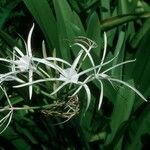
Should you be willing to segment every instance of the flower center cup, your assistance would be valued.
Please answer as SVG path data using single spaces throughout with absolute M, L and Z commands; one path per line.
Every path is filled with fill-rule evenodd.
M 30 57 L 26 55 L 20 58 L 20 59 L 16 61 L 16 64 L 21 71 L 26 71 L 30 69 L 31 63 L 31 57 Z
M 68 69 L 64 69 L 62 74 L 60 75 L 60 79 L 66 81 L 68 81 L 72 83 L 77 83 L 78 81 L 79 76 L 76 71 L 77 70 L 70 68 L 66 68 Z

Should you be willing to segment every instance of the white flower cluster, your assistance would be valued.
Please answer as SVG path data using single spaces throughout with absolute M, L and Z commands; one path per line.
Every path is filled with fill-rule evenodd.
M 29 87 L 29 99 L 33 98 L 32 97 L 33 85 L 42 82 L 50 82 L 59 83 L 55 89 L 49 94 L 53 95 L 57 93 L 61 90 L 63 90 L 64 86 L 68 85 L 71 90 L 73 83 L 75 86 L 75 88 L 70 96 L 74 97 L 78 94 L 83 87 L 85 91 L 87 96 L 87 103 L 86 110 L 88 109 L 91 101 L 91 90 L 88 83 L 96 80 L 100 87 L 99 95 L 99 100 L 98 111 L 101 107 L 103 96 L 103 81 L 106 80 L 113 86 L 113 82 L 118 82 L 116 83 L 122 84 L 134 91 L 138 95 L 145 101 L 147 101 L 143 95 L 136 89 L 130 85 L 126 82 L 119 79 L 114 78 L 107 74 L 111 70 L 128 63 L 134 62 L 136 60 L 128 60 L 115 65 L 105 69 L 103 68 L 119 56 L 117 55 L 110 60 L 105 62 L 106 53 L 107 47 L 107 40 L 106 33 L 104 33 L 104 48 L 102 58 L 99 64 L 95 66 L 95 61 L 91 54 L 91 50 L 97 47 L 97 44 L 93 41 L 87 38 L 80 36 L 75 39 L 74 45 L 80 47 L 80 50 L 72 64 L 60 58 L 54 57 L 47 57 L 43 58 L 33 57 L 32 53 L 31 44 L 31 40 L 32 34 L 34 27 L 34 23 L 28 35 L 27 44 L 24 42 L 26 49 L 26 54 L 23 54 L 22 50 L 17 47 L 13 47 L 13 55 L 11 59 L 1 58 L 0 59 L 1 62 L 9 63 L 11 69 L 8 73 L 0 74 L 0 84 L 1 82 L 0 88 L 5 94 L 7 100 L 8 106 L 6 107 L 9 111 L 0 121 L 0 127 L 6 124 L 6 125 L 0 133 L 2 133 L 8 126 L 12 118 L 14 108 L 13 108 L 6 91 L 4 86 L 2 89 L 2 84 L 7 81 L 15 81 L 21 84 L 17 85 L 14 85 L 13 88 L 19 88 L 27 86 Z M 88 59 L 92 66 L 84 70 L 80 68 L 84 65 L 84 63 L 86 58 Z M 39 67 L 39 64 L 42 64 L 46 66 L 46 68 L 52 69 L 55 73 L 49 74 L 43 69 Z M 40 78 L 33 80 L 33 74 L 38 74 Z M 6 110 L 5 108 L 1 108 L 0 113 Z M 59 76 L 54 75 L 56 72 Z M 45 78 L 45 74 L 46 76 L 48 78 Z M 21 77 L 25 77 L 25 79 Z
M 97 44 L 93 41 L 87 38 L 80 36 L 75 39 L 75 42 L 73 46 L 75 45 L 80 47 L 80 51 L 75 59 L 72 64 L 60 58 L 54 57 L 49 57 L 43 58 L 33 57 L 32 53 L 31 44 L 31 38 L 34 27 L 34 23 L 32 27 L 30 30 L 27 41 L 27 44 L 25 43 L 26 50 L 26 54 L 22 54 L 24 53 L 18 47 L 14 47 L 13 55 L 12 59 L 10 59 L 0 58 L 0 61 L 10 63 L 11 69 L 11 71 L 7 73 L 3 74 L 0 75 L 0 83 L 2 83 L 6 81 L 14 80 L 20 83 L 19 85 L 15 85 L 12 87 L 16 88 L 20 88 L 25 86 L 29 86 L 29 97 L 31 100 L 32 96 L 33 85 L 42 82 L 59 82 L 59 85 L 52 91 L 51 95 L 55 94 L 59 91 L 63 89 L 66 85 L 70 84 L 70 88 L 73 84 L 77 85 L 76 88 L 71 96 L 74 96 L 79 93 L 79 91 L 83 88 L 85 89 L 87 97 L 87 105 L 86 110 L 89 106 L 91 101 L 91 91 L 89 85 L 88 87 L 88 83 L 97 80 L 100 86 L 100 92 L 98 109 L 100 109 L 102 103 L 103 97 L 103 80 L 107 80 L 108 81 L 112 84 L 113 82 L 117 82 L 126 86 L 131 89 L 140 96 L 143 100 L 147 101 L 143 95 L 136 89 L 127 83 L 121 80 L 112 77 L 107 74 L 107 72 L 120 66 L 129 63 L 136 61 L 134 60 L 130 60 L 122 62 L 111 67 L 105 70 L 103 69 L 103 65 L 104 66 L 111 63 L 118 55 L 111 59 L 106 62 L 105 61 L 107 46 L 107 40 L 106 33 L 104 33 L 104 49 L 102 58 L 99 64 L 100 65 L 95 65 L 95 63 L 94 59 L 91 54 L 91 49 L 97 47 Z M 60 75 L 57 77 L 52 75 L 48 75 L 48 78 L 42 78 L 34 80 L 33 79 L 33 73 L 42 74 L 42 72 L 38 68 L 38 64 L 41 64 L 40 63 L 52 69 Z M 84 63 L 85 58 L 88 58 L 91 64 L 91 67 L 87 68 L 86 70 L 82 70 L 81 67 Z M 24 72 L 28 73 L 27 80 L 28 78 L 28 82 L 26 82 L 18 76 L 19 73 L 19 75 L 24 73 Z M 44 74 L 48 74 L 47 72 L 43 70 Z M 64 67 L 62 69 L 62 66 L 66 66 Z

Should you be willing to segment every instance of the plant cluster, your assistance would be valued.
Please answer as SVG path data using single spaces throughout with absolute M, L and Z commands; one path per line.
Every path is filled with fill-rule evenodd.
M 147 145 L 150 138 L 150 106 L 148 102 L 150 94 L 150 80 L 149 76 L 150 72 L 150 45 L 149 41 L 150 27 L 150 7 L 147 0 L 120 0 L 116 1 L 108 0 L 41 0 L 1 0 L 0 5 L 0 107 L 0 149 L 8 149 L 23 150 L 38 149 L 45 150 L 49 149 L 76 150 L 80 149 L 85 150 L 100 149 L 104 150 L 111 149 L 127 149 L 139 150 L 144 149 Z
M 26 54 L 24 55 L 21 50 L 17 47 L 13 48 L 12 59 L 0 58 L 0 62 L 1 61 L 9 63 L 10 72 L 2 74 L 0 78 L 1 84 L 7 81 L 16 81 L 22 84 L 18 85 L 13 85 L 14 88 L 20 88 L 25 86 L 29 86 L 29 98 L 31 101 L 33 90 L 33 85 L 42 82 L 57 82 L 57 86 L 50 94 L 51 96 L 56 94 L 66 86 L 69 86 L 68 92 L 73 91 L 68 97 L 74 97 L 79 94 L 81 89 L 84 88 L 87 96 L 87 101 L 86 112 L 89 107 L 91 100 L 91 90 L 88 85 L 89 82 L 93 82 L 93 80 L 97 80 L 99 84 L 100 88 L 100 94 L 99 99 L 98 110 L 100 110 L 103 98 L 103 80 L 107 80 L 113 87 L 113 82 L 117 82 L 122 84 L 133 90 L 135 92 L 144 100 L 147 101 L 143 95 L 136 89 L 129 84 L 119 79 L 117 79 L 106 74 L 108 72 L 115 68 L 128 63 L 134 62 L 136 60 L 128 60 L 117 64 L 102 71 L 102 67 L 110 63 L 116 58 L 118 54 L 112 59 L 105 62 L 105 58 L 107 49 L 107 37 L 104 31 L 104 49 L 102 58 L 100 61 L 99 65 L 95 65 L 94 59 L 91 54 L 93 49 L 98 46 L 95 42 L 85 37 L 80 36 L 75 39 L 75 43 L 72 45 L 74 46 L 76 45 L 80 47 L 80 50 L 72 64 L 60 58 L 54 57 L 39 58 L 32 56 L 31 41 L 32 34 L 34 27 L 34 23 L 31 29 L 28 36 L 27 43 L 24 43 L 26 50 Z M 6 93 L 6 90 L 2 89 L 6 95 L 9 107 L 0 110 L 2 111 L 11 110 L 5 117 L 1 119 L 1 127 L 5 122 L 9 117 L 9 120 L 6 126 L 2 131 L 3 132 L 9 124 L 12 117 L 13 107 Z M 90 61 L 91 65 L 92 66 L 84 70 L 81 70 L 81 66 L 84 65 L 84 61 L 87 56 Z M 54 70 L 54 74 L 49 74 L 44 70 L 40 67 L 40 64 L 44 64 L 47 68 L 48 66 L 52 73 L 52 69 Z M 34 74 L 38 74 L 42 78 L 34 80 Z M 42 113 L 53 114 L 52 110 L 48 113 L 46 110 Z M 60 114 L 59 113 L 60 109 L 59 111 L 58 107 L 56 113 Z M 28 82 L 22 79 L 24 78 L 28 80 Z M 44 78 L 46 74 L 49 77 Z M 61 62 L 61 66 L 57 65 Z M 58 74 L 58 77 L 55 75 Z M 75 87 L 72 85 L 75 84 Z M 56 104 L 55 108 L 58 105 Z M 63 68 L 60 67 L 63 66 Z

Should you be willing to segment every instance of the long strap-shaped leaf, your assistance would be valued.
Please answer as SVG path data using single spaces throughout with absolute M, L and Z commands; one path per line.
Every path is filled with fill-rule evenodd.
M 22 0 L 17 0 L 13 1 L 12 2 L 10 1 L 6 3 L 8 4 L 4 4 L 6 5 L 2 7 L 1 5 L 0 7 L 0 29 L 2 29 L 6 22 L 9 18 L 10 17 L 13 10 L 20 2 Z
M 150 18 L 150 12 L 146 12 L 144 13 L 132 14 L 122 15 L 106 19 L 101 21 L 101 26 L 102 30 L 107 31 L 105 30 L 109 30 L 122 24 L 132 21 L 139 19 L 143 19 L 143 18 L 147 19 L 145 18 Z
M 0 38 L 2 38 L 10 47 L 14 47 L 15 46 L 19 47 L 19 46 L 16 41 L 12 38 L 10 37 L 12 36 L 10 36 L 5 32 L 1 30 L 0 31 Z
M 58 47 L 57 38 L 57 27 L 55 19 L 52 12 L 51 8 L 50 8 L 47 0 L 24 0 L 24 2 L 27 7 L 35 19 L 36 21 L 39 25 L 41 29 L 42 30 L 45 37 L 49 46 L 49 48 L 58 48 L 57 45 Z

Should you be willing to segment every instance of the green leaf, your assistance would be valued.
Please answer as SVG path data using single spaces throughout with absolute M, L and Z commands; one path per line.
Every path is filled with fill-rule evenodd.
M 0 7 L 0 26 L 1 30 L 2 28 L 11 15 L 14 8 L 19 4 L 20 0 L 15 0 L 15 2 L 6 3 L 8 4 L 4 6 L 6 7 Z
M 150 43 L 149 41 L 150 29 L 145 35 L 140 43 L 139 47 L 138 48 L 137 52 L 135 56 L 136 60 L 135 64 L 132 69 L 132 75 L 135 80 L 136 86 L 137 84 L 139 88 L 138 89 L 144 94 L 146 91 L 150 86 L 149 84 L 150 80 L 149 76 L 150 72 L 149 67 L 150 69 L 150 53 L 149 48 L 150 50 Z M 148 94 L 147 96 L 149 96 Z
M 10 98 L 12 105 L 15 105 L 22 102 L 24 99 L 23 98 L 19 96 L 14 96 L 16 97 L 12 97 L 11 100 Z
M 132 47 L 134 48 L 138 46 L 140 42 L 150 29 L 150 19 L 147 19 L 142 26 L 138 32 L 136 33 L 131 42 Z
M 36 21 L 39 25 L 42 31 L 49 46 L 49 48 L 54 48 L 58 49 L 58 44 L 57 25 L 51 9 L 48 4 L 47 0 L 24 0 L 24 2 L 27 7 L 35 19 Z
M 97 46 L 98 45 L 96 49 L 95 47 L 94 51 L 93 49 L 91 53 L 93 53 L 95 57 L 93 58 L 97 59 L 98 62 L 100 62 L 99 57 L 101 49 L 103 49 L 102 44 L 101 31 L 99 19 L 97 14 L 94 12 L 89 18 L 87 22 L 88 22 L 87 25 L 87 29 L 86 34 L 87 32 L 87 37 L 91 39 L 96 42 Z
M 105 30 L 109 30 L 120 25 L 124 24 L 125 23 L 129 23 L 127 22 L 133 21 L 139 19 L 150 18 L 150 12 L 145 12 L 143 13 L 128 14 L 124 15 L 119 15 L 115 17 L 110 17 L 112 18 L 105 19 L 101 21 L 101 26 L 102 30 L 107 31 Z
M 118 6 L 117 4 L 118 8 L 118 14 L 121 14 L 119 15 L 124 14 L 131 13 L 129 12 L 129 8 L 128 5 L 129 7 L 129 2 L 124 0 L 118 0 Z
M 139 0 L 132 0 L 131 2 L 130 0 L 128 7 L 129 5 L 130 11 L 130 12 L 134 12 L 137 6 Z
M 114 66 L 120 62 L 123 62 L 124 58 L 125 43 L 126 39 L 125 36 L 125 32 L 121 31 L 119 34 L 119 35 L 116 47 L 114 52 L 114 56 L 117 56 L 115 55 L 119 54 L 117 58 L 113 60 L 112 65 L 113 66 Z M 119 66 L 121 67 L 114 69 L 111 71 L 111 75 L 114 77 L 117 77 L 118 79 L 122 79 L 122 76 L 123 66 Z
M 75 37 L 79 35 L 83 35 L 84 33 L 84 29 L 80 20 L 77 14 L 71 10 L 71 9 L 67 1 L 63 0 L 55 0 L 53 1 L 56 15 L 57 20 L 58 34 L 59 38 L 59 42 L 60 52 L 63 58 L 63 59 L 72 61 L 71 60 L 71 51 L 69 45 L 71 43 L 67 42 L 70 41 L 74 40 Z
M 129 132 L 129 137 L 130 137 L 127 141 L 125 138 L 126 143 L 125 141 L 126 144 L 124 145 L 124 149 L 140 150 L 142 149 L 142 140 L 144 140 L 144 136 L 147 134 L 148 135 L 150 135 L 150 105 L 148 104 L 143 111 L 143 112 L 140 113 L 139 117 L 136 118 L 132 124 L 130 129 Z M 130 141 L 130 143 L 127 142 Z
M 81 12 L 80 7 L 78 1 L 74 0 L 75 1 L 69 0 L 68 1 L 70 5 L 73 9 L 74 10 L 78 13 L 80 13 Z
M 15 46 L 20 47 L 17 42 L 18 41 L 16 41 L 10 36 L 5 32 L 1 30 L 0 31 L 0 38 L 2 38 L 9 46 L 13 48 Z
M 106 1 L 102 0 L 99 0 L 101 1 L 101 5 L 100 9 L 102 9 L 101 12 L 101 17 L 103 20 L 111 16 L 110 7 L 110 0 L 104 0 Z M 103 10 L 104 10 L 104 11 L 103 12 Z
M 17 150 L 21 149 L 22 150 L 30 150 L 31 149 L 31 145 L 22 137 L 24 136 L 19 135 L 16 131 L 15 133 L 15 129 L 10 126 L 9 126 L 6 131 L 6 132 L 3 133 L 3 137 L 9 141 L 10 141 L 13 146 L 14 144 L 15 149 Z
M 116 101 L 114 101 L 114 105 L 113 112 L 111 118 L 110 126 L 111 128 L 111 132 L 108 136 L 105 142 L 105 145 L 111 145 L 111 149 L 113 149 L 116 145 L 118 142 L 122 142 L 121 136 L 122 138 L 123 134 L 120 134 L 120 138 L 116 137 L 116 135 L 117 131 L 122 124 L 129 119 L 133 106 L 135 98 L 135 93 L 131 90 L 125 87 L 125 86 L 121 86 L 117 94 Z M 132 79 L 127 82 L 131 84 L 130 85 L 134 86 Z M 115 139 L 116 138 L 120 139 L 115 142 L 114 143 Z M 122 132 L 121 130 L 120 132 Z
M 92 131 L 91 124 L 92 126 L 93 117 L 95 110 L 94 112 L 95 106 L 95 99 L 96 98 L 92 97 L 92 102 L 91 100 L 90 106 L 86 112 L 85 114 L 85 108 L 84 110 L 82 105 L 82 110 L 80 111 L 82 111 L 80 115 L 80 125 L 84 133 L 84 135 L 86 139 L 90 139 L 91 135 L 91 129 Z
M 21 135 L 26 137 L 28 141 L 29 139 L 30 142 L 28 143 L 38 144 L 38 142 L 34 136 L 33 136 L 31 132 L 30 134 L 30 131 L 24 127 L 23 129 L 22 126 L 20 126 L 17 122 L 16 127 L 16 128 Z

